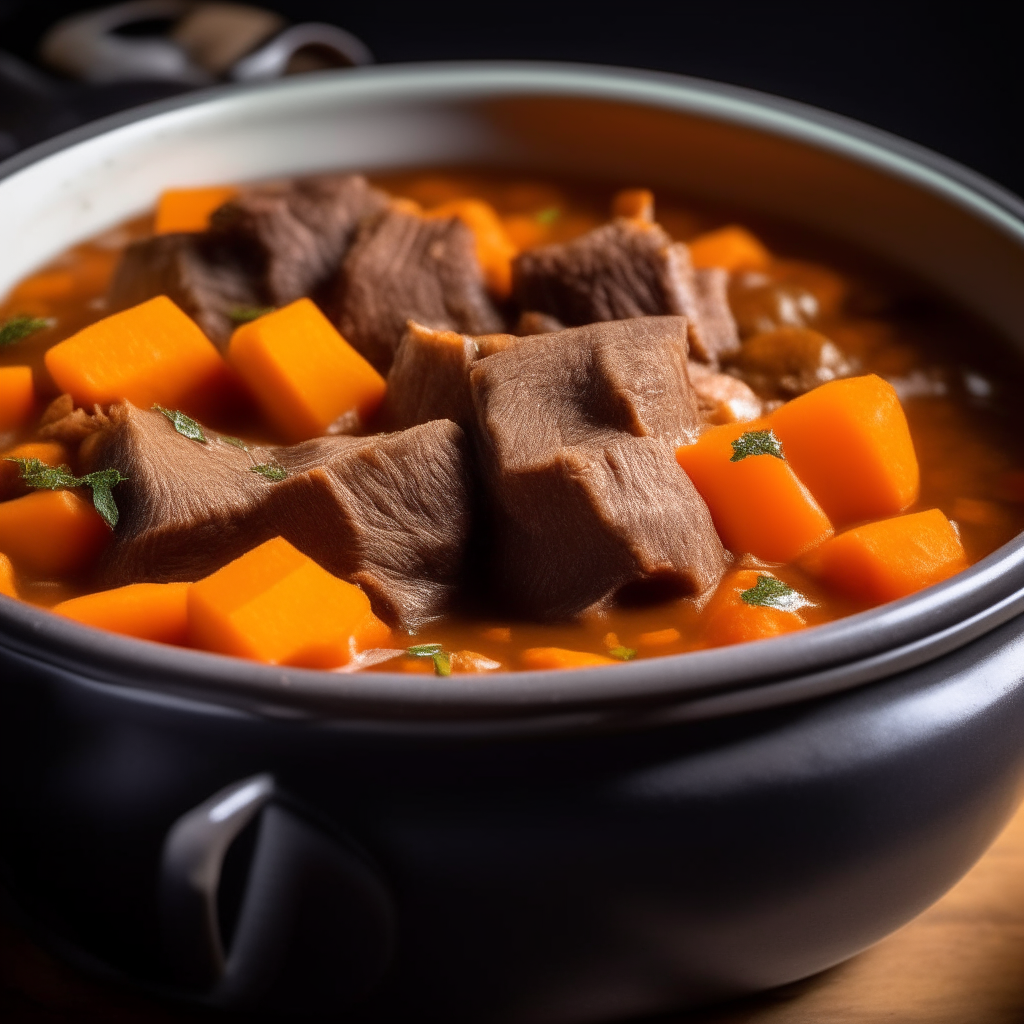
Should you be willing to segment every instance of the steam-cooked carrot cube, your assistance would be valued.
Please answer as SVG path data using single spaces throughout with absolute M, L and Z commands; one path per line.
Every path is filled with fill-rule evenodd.
M 765 269 L 771 262 L 771 254 L 756 237 L 744 228 L 734 225 L 706 233 L 688 243 L 693 265 L 698 268 L 720 267 L 730 271 Z
M 833 531 L 829 519 L 783 457 L 766 421 L 761 420 L 740 424 L 728 424 L 707 429 L 695 443 L 677 448 L 677 459 L 709 507 L 715 527 L 725 546 L 736 554 L 747 553 L 768 561 L 787 562 L 831 536 Z
M 708 647 L 723 646 L 776 636 L 803 628 L 807 624 L 797 609 L 810 603 L 799 594 L 768 573 L 751 570 L 741 570 L 726 574 L 701 614 L 704 641 Z
M 0 547 L 20 570 L 50 576 L 74 573 L 87 567 L 97 556 L 110 537 L 110 530 L 90 501 L 69 490 L 39 490 L 22 497 L 0 503 Z
M 519 250 L 510 238 L 500 217 L 490 204 L 480 199 L 465 198 L 449 201 L 429 211 L 428 217 L 458 217 L 470 228 L 474 235 L 476 255 L 484 276 L 485 284 L 492 293 L 500 298 L 505 298 L 511 293 L 511 262 Z
M 203 649 L 269 663 L 328 669 L 348 663 L 359 650 L 384 645 L 391 631 L 372 613 L 369 600 L 360 588 L 335 577 L 279 536 L 261 545 L 191 587 L 188 594 L 189 642 Z
M 0 553 L 0 594 L 13 598 L 18 598 L 15 571 L 12 563 L 10 559 L 7 555 Z
M 84 624 L 138 638 L 171 644 L 185 645 L 188 637 L 187 596 L 191 583 L 140 583 L 86 595 L 59 603 L 51 610 Z
M 218 208 L 237 194 L 237 188 L 226 186 L 168 190 L 160 196 L 157 206 L 154 229 L 156 234 L 183 232 L 201 232 L 207 230 L 211 214 Z
M 342 414 L 354 411 L 367 420 L 379 406 L 387 389 L 384 379 L 342 336 L 309 299 L 304 298 L 238 328 L 231 337 L 228 358 L 251 389 L 266 416 L 288 438 L 296 443 L 322 434 Z
M 580 668 L 614 664 L 619 663 L 614 659 L 596 654 L 553 647 L 530 648 L 523 651 L 520 659 L 523 668 L 533 670 Z
M 836 591 L 871 604 L 895 600 L 939 582 L 966 568 L 968 564 L 963 547 L 954 527 L 939 509 L 931 510 L 897 517 L 857 527 L 836 536 L 808 555 L 803 562 L 806 569 Z
M 898 514 L 915 502 L 919 488 L 919 468 L 906 417 L 893 386 L 876 375 L 830 381 L 785 404 L 773 413 L 769 420 L 791 466 L 836 525 Z
M 0 366 L 0 430 L 10 430 L 22 426 L 32 414 L 35 404 L 35 394 L 32 370 L 27 366 Z
M 50 349 L 45 356 L 46 367 L 60 389 L 71 394 L 77 404 L 89 408 L 95 403 L 104 405 L 124 398 L 145 409 L 156 403 L 172 409 L 203 411 L 214 393 L 223 388 L 228 372 L 223 359 L 198 326 L 166 296 L 160 296 L 98 321 Z
M 67 463 L 69 456 L 66 447 L 58 442 L 34 442 L 18 445 L 0 455 L 0 500 L 5 500 L 28 493 L 29 489 L 22 481 L 19 465 L 9 459 L 37 459 L 46 465 L 56 467 Z

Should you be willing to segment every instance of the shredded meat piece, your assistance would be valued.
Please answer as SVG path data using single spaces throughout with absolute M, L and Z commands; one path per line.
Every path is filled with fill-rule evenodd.
M 108 415 L 99 405 L 95 405 L 91 413 L 82 408 L 75 408 L 72 395 L 64 394 L 52 401 L 43 414 L 38 434 L 40 439 L 57 441 L 70 445 L 78 445 L 91 435 L 107 426 L 110 421 Z

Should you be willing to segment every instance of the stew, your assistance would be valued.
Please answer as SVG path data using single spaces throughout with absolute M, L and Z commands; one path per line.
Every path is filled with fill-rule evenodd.
M 525 181 L 509 175 L 429 172 L 368 179 L 344 174 L 164 193 L 156 211 L 76 247 L 16 286 L 0 307 L 0 591 L 101 629 L 277 664 L 440 674 L 602 665 L 776 636 L 910 595 L 969 566 L 1024 528 L 1024 469 L 1014 393 L 1020 374 L 998 338 L 925 288 L 854 251 L 786 227 L 667 197 L 567 181 Z

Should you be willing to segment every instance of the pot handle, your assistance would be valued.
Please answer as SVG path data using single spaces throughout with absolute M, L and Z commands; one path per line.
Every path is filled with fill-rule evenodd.
M 233 783 L 184 815 L 169 829 L 163 850 L 159 893 L 165 960 L 175 982 L 205 1003 L 232 1009 L 259 1008 L 262 1012 L 323 1013 L 335 1012 L 366 994 L 385 972 L 394 946 L 394 912 L 390 895 L 379 875 L 359 852 L 305 819 L 278 790 L 271 775 L 261 774 Z M 218 892 L 224 859 L 233 841 L 259 815 L 258 832 L 230 950 L 224 948 L 218 916 Z

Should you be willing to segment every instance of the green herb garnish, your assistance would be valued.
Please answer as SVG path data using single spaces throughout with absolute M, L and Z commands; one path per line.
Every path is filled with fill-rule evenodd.
M 117 469 L 109 468 L 88 474 L 80 479 L 80 483 L 91 488 L 94 507 L 112 530 L 116 527 L 119 519 L 119 512 L 112 493 L 112 488 L 127 479 Z
M 56 322 L 51 318 L 41 318 L 23 314 L 19 314 L 0 324 L 0 348 L 14 344 L 40 331 L 53 326 Z
M 207 444 L 207 437 L 201 425 L 195 420 L 180 411 L 167 409 L 157 404 L 153 404 L 152 409 L 161 413 L 171 422 L 177 432 L 186 438 Z
M 443 651 L 443 645 L 439 643 L 427 643 L 409 647 L 406 652 L 409 656 L 416 657 L 431 657 Z
M 275 307 L 238 306 L 230 310 L 228 314 L 229 318 L 235 323 L 240 325 L 251 322 L 275 311 Z
M 410 657 L 432 658 L 435 674 L 444 677 L 451 675 L 451 662 L 450 655 L 443 650 L 443 645 L 439 643 L 426 643 L 409 647 L 406 652 Z
M 220 435 L 220 440 L 224 443 L 237 448 L 248 453 L 249 449 L 249 445 L 243 440 L 237 437 L 224 435 Z
M 251 471 L 260 475 L 273 482 L 279 482 L 285 480 L 288 476 L 287 471 L 279 465 L 265 463 L 254 465 L 250 467 Z
M 609 656 L 625 661 L 631 660 L 636 657 L 637 650 L 623 646 L 618 646 L 609 650 Z
M 751 456 L 764 455 L 772 456 L 781 460 L 785 459 L 781 444 L 771 429 L 764 430 L 749 431 L 743 434 L 737 439 L 731 442 L 733 454 L 729 461 L 737 462 Z
M 558 207 L 548 207 L 536 214 L 536 221 L 543 225 L 549 225 L 559 218 L 561 212 Z
M 9 458 L 5 459 L 19 465 L 21 479 L 30 487 L 38 489 L 58 490 L 85 487 L 91 488 L 94 507 L 110 528 L 114 529 L 118 522 L 119 514 L 112 492 L 113 487 L 127 479 L 117 470 L 112 468 L 92 472 L 82 477 L 75 477 L 66 466 L 52 467 L 35 458 L 26 459 Z
M 745 603 L 753 606 L 766 607 L 786 611 L 795 611 L 802 607 L 814 604 L 798 591 L 772 576 L 758 573 L 756 586 L 740 593 L 741 600 Z

